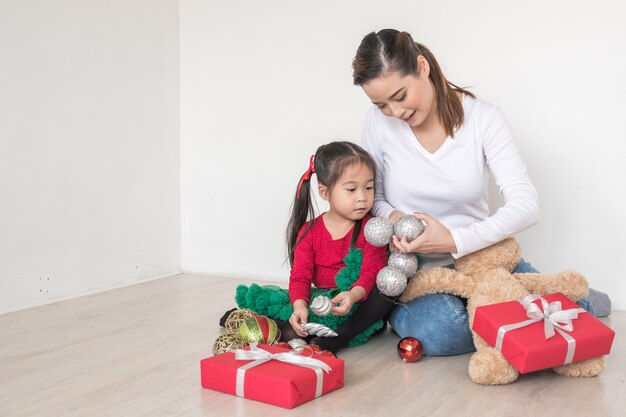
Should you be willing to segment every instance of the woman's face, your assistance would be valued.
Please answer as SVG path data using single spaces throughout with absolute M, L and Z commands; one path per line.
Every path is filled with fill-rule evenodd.
M 370 99 L 385 115 L 403 120 L 413 127 L 419 127 L 435 110 L 434 87 L 428 76 L 429 70 L 427 62 L 420 56 L 417 61 L 421 71 L 419 75 L 410 74 L 403 77 L 397 72 L 388 73 L 378 78 L 370 80 L 361 87 Z

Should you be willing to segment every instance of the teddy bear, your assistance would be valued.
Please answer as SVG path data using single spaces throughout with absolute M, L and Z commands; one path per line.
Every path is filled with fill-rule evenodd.
M 575 302 L 588 295 L 588 283 L 582 275 L 575 271 L 566 271 L 555 274 L 529 273 L 512 274 L 511 272 L 521 259 L 520 246 L 514 238 L 508 238 L 493 245 L 455 260 L 455 269 L 440 267 L 419 271 L 410 280 L 406 288 L 398 300 L 405 303 L 419 296 L 435 293 L 447 293 L 466 298 L 470 328 L 472 327 L 476 307 L 496 303 L 521 299 L 530 294 L 545 294 L 560 292 Z M 475 383 L 486 385 L 499 385 L 514 382 L 520 373 L 508 363 L 500 351 L 488 345 L 479 335 L 472 331 L 476 352 L 472 354 L 469 364 L 469 376 Z M 598 357 L 553 368 L 555 372 L 561 375 L 575 377 L 590 377 L 598 375 L 606 366 L 605 356 Z

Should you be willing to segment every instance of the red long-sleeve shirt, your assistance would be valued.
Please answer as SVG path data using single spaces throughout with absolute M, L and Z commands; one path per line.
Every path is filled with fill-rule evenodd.
M 289 294 L 291 303 L 298 299 L 309 302 L 311 285 L 320 288 L 335 288 L 336 284 L 334 279 L 339 270 L 345 266 L 343 259 L 348 253 L 352 239 L 354 228 L 341 239 L 333 240 L 323 221 L 323 216 L 321 215 L 316 218 L 313 226 L 306 235 L 296 246 L 294 253 L 294 261 L 289 280 Z M 361 286 L 366 290 L 366 299 L 375 285 L 377 273 L 387 264 L 387 247 L 376 247 L 367 242 L 363 233 L 363 228 L 371 216 L 367 215 L 363 219 L 361 231 L 355 246 L 363 250 L 363 259 L 360 276 L 353 286 Z M 298 239 L 308 226 L 308 222 L 300 229 Z

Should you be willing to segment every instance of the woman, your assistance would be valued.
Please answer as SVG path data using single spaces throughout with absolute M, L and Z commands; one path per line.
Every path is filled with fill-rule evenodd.
M 424 45 L 414 42 L 410 34 L 391 29 L 365 35 L 353 61 L 353 76 L 355 85 L 361 86 L 374 105 L 367 115 L 363 135 L 363 145 L 374 157 L 377 167 L 376 191 L 373 214 L 388 218 L 393 223 L 406 213 L 413 213 L 428 226 L 421 236 L 410 242 L 394 237 L 393 246 L 404 253 L 419 252 L 423 259 L 422 268 L 451 265 L 453 259 L 481 249 L 515 234 L 535 224 L 539 217 L 537 192 L 530 179 L 525 165 L 515 145 L 512 132 L 503 116 L 495 106 L 476 98 L 472 93 L 447 81 L 433 55 Z M 445 293 L 421 297 L 394 309 L 389 321 L 400 336 L 413 336 L 428 342 L 424 344 L 425 353 L 432 355 L 451 355 L 474 351 L 464 300 Z M 504 205 L 490 217 L 488 207 L 488 178 L 491 171 L 504 199 Z M 608 314 L 611 302 L 605 294 L 594 291 L 591 299 L 597 301 L 598 313 Z M 513 272 L 537 272 L 530 264 L 522 260 Z M 594 313 L 589 299 L 581 300 L 581 306 Z

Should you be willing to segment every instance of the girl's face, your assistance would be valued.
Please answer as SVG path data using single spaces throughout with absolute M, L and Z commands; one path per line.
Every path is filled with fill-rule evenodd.
M 385 115 L 403 120 L 412 127 L 418 127 L 435 112 L 434 88 L 429 78 L 429 67 L 427 61 L 420 55 L 417 60 L 421 72 L 418 76 L 410 74 L 403 77 L 397 72 L 392 72 L 375 79 L 370 80 L 361 87 L 370 99 Z
M 355 221 L 363 218 L 372 208 L 374 195 L 374 174 L 369 167 L 362 163 L 348 165 L 331 190 L 321 184 L 319 187 L 320 196 L 329 203 L 330 208 L 329 213 L 338 217 Z

